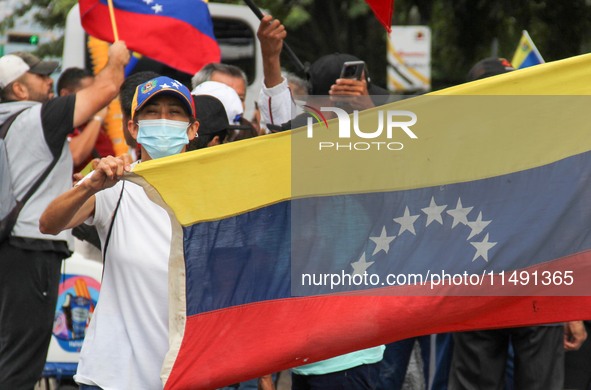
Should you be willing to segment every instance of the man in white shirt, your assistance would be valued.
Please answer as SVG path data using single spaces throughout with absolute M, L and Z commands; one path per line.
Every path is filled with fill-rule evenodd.
M 161 389 L 162 385 L 159 374 L 168 346 L 168 260 L 172 233 L 170 220 L 165 210 L 151 201 L 141 187 L 130 182 L 120 181 L 126 171 L 130 171 L 129 158 L 106 157 L 101 160 L 94 172 L 85 177 L 77 186 L 55 199 L 48 207 L 40 219 L 40 229 L 46 233 L 55 234 L 85 221 L 96 226 L 102 243 L 105 267 L 99 300 L 86 335 L 75 380 L 80 383 L 81 388 L 124 389 Z M 178 81 L 162 76 L 138 85 L 132 104 L 132 117 L 128 124 L 129 133 L 141 144 L 142 161 L 173 155 L 185 151 L 187 145 L 196 135 L 198 124 L 195 120 L 195 107 L 189 90 Z

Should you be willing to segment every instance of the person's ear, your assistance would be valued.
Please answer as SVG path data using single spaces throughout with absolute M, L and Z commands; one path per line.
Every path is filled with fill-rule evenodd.
M 221 144 L 220 139 L 220 137 L 216 135 L 208 142 L 207 147 L 215 146 Z
M 139 127 L 136 122 L 131 119 L 127 122 L 127 128 L 130 134 L 134 140 L 137 140 L 138 133 L 139 129 Z
M 15 100 L 28 100 L 29 96 L 28 88 L 25 83 L 24 83 L 20 81 L 15 81 L 12 86 L 12 91 L 13 95 L 18 99 Z
M 190 125 L 187 130 L 187 133 L 189 141 L 193 140 L 196 136 L 198 132 L 199 126 L 199 120 L 198 122 L 197 120 L 190 124 Z

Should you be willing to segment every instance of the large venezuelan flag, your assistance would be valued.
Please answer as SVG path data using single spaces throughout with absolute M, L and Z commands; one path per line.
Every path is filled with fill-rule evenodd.
M 366 111 L 359 115 L 359 128 L 375 129 L 378 114 L 396 110 L 416 113 L 417 123 L 410 128 L 417 139 L 396 128 L 379 150 L 361 152 L 367 139 L 339 139 L 340 143 L 357 142 L 351 149 L 319 148 L 319 141 L 340 129 L 336 120 L 314 125 L 310 139 L 305 128 L 143 163 L 128 178 L 143 184 L 152 198 L 169 210 L 174 230 L 170 261 L 170 349 L 161 372 L 166 389 L 210 389 L 344 353 L 418 335 L 461 330 L 506 327 L 591 318 L 591 228 L 591 120 L 591 55 L 587 55 L 498 76 Z M 343 287 L 333 275 L 345 280 L 365 276 L 370 283 Z M 452 274 L 447 286 L 436 283 L 438 275 Z M 401 150 L 388 150 L 389 141 L 405 145 Z M 328 275 L 323 283 L 306 275 Z
M 125 41 L 129 49 L 187 73 L 194 74 L 207 63 L 220 61 L 220 50 L 213 33 L 213 24 L 207 4 L 201 0 L 113 0 L 115 18 L 120 39 Z M 87 33 L 102 40 L 113 42 L 114 36 L 111 25 L 107 0 L 79 0 L 82 26 Z

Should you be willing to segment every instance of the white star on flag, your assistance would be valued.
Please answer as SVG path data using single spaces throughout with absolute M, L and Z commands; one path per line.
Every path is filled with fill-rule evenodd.
M 488 251 L 498 243 L 494 242 L 488 242 L 489 236 L 488 232 L 482 242 L 471 242 L 472 245 L 476 248 L 476 252 L 472 261 L 475 261 L 478 257 L 482 257 L 487 263 L 488 261 Z
M 372 255 L 372 256 L 376 254 L 382 250 L 387 254 L 389 250 L 390 243 L 394 240 L 396 236 L 387 236 L 387 234 L 385 226 L 384 226 L 382 230 L 381 235 L 378 237 L 370 237 L 370 241 L 371 239 L 376 245 L 376 246 Z
M 158 14 L 158 13 L 163 11 L 163 9 L 162 5 L 158 4 L 156 4 L 150 9 L 153 9 L 156 14 Z
M 148 5 L 152 4 L 154 0 L 141 0 Z
M 367 270 L 374 262 L 375 261 L 367 262 L 366 260 L 365 253 L 363 253 L 358 261 L 350 263 L 353 268 L 353 272 L 352 275 L 363 275 Z
M 461 199 L 459 198 L 455 209 L 451 209 L 447 211 L 447 215 L 448 214 L 453 217 L 452 228 L 453 228 L 459 223 L 466 225 L 468 224 L 467 216 L 469 212 L 474 208 L 470 207 L 465 208 L 462 206 Z
M 478 234 L 482 232 L 491 221 L 483 221 L 482 218 L 482 212 L 480 212 L 476 220 L 472 222 L 468 222 L 467 225 L 471 228 L 471 232 L 468 238 L 467 237 L 468 240 Z
M 441 214 L 447 207 L 447 205 L 438 206 L 435 202 L 432 196 L 429 207 L 421 209 L 427 216 L 426 226 L 429 226 L 431 222 L 436 221 L 443 225 L 443 220 Z
M 180 89 L 179 88 L 181 84 L 175 81 L 172 83 L 172 86 L 176 88 L 176 89 Z
M 161 85 L 160 88 L 163 89 L 168 89 L 172 88 L 167 84 L 165 83 Z
M 406 206 L 404 216 L 392 219 L 397 223 L 401 225 L 398 235 L 399 237 L 403 232 L 408 231 L 414 235 L 416 235 L 414 227 L 414 223 L 419 217 L 419 215 L 410 215 L 409 211 L 408 206 Z

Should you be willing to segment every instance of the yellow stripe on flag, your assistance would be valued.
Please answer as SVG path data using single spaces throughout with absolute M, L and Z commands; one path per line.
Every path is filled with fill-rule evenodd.
M 470 83 L 365 111 L 359 114 L 360 128 L 376 129 L 378 111 L 403 110 L 414 112 L 418 119 L 413 129 L 419 138 L 410 140 L 401 130 L 395 130 L 392 140 L 404 143 L 403 151 L 382 153 L 340 152 L 332 150 L 318 151 L 317 143 L 338 132 L 338 122 L 330 119 L 328 131 L 322 122 L 314 126 L 312 139 L 306 138 L 306 129 L 255 138 L 140 164 L 134 171 L 155 187 L 183 225 L 230 216 L 295 197 L 409 189 L 451 184 L 498 176 L 548 164 L 573 155 L 591 150 L 591 138 L 588 133 L 588 109 L 591 103 L 591 55 L 584 55 Z M 350 138 L 350 142 L 370 141 Z

